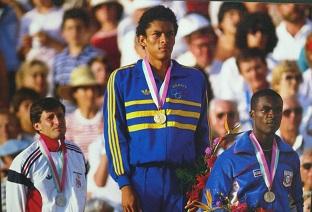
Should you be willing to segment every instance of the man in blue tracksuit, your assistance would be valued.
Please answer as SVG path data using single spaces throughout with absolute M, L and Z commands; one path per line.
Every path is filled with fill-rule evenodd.
M 146 57 L 135 64 L 116 70 L 110 77 L 105 98 L 104 111 L 104 132 L 106 143 L 106 148 L 109 161 L 111 175 L 119 185 L 122 193 L 122 206 L 125 211 L 168 211 L 183 211 L 185 201 L 184 196 L 181 192 L 179 182 L 175 174 L 175 168 L 192 164 L 197 156 L 203 155 L 208 143 L 207 104 L 205 79 L 202 73 L 196 69 L 185 67 L 170 59 L 177 29 L 177 24 L 175 15 L 171 10 L 162 6 L 157 6 L 145 12 L 139 22 L 137 29 L 137 37 L 140 44 L 145 50 Z
M 219 156 L 213 168 L 210 176 L 205 187 L 211 192 L 213 199 L 213 205 L 216 206 L 221 194 L 230 197 L 234 203 L 236 201 L 247 204 L 248 208 L 252 209 L 263 208 L 268 210 L 285 212 L 290 211 L 303 211 L 302 188 L 300 174 L 300 165 L 298 156 L 295 151 L 278 137 L 275 133 L 280 124 L 282 113 L 282 100 L 280 96 L 272 90 L 268 89 L 258 91 L 254 94 L 251 100 L 251 110 L 250 114 L 253 121 L 253 130 L 245 133 L 237 139 L 233 146 Z

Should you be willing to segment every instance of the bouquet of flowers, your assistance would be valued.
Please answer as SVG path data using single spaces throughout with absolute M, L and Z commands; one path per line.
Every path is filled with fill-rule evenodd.
M 185 192 L 188 199 L 187 204 L 185 208 L 189 211 L 196 211 L 199 207 L 205 211 L 212 211 L 217 208 L 212 208 L 212 200 L 211 195 L 209 191 L 205 191 L 204 194 L 207 200 L 207 205 L 200 202 L 202 197 L 205 186 L 210 174 L 210 172 L 217 158 L 217 151 L 221 143 L 226 141 L 233 140 L 237 135 L 242 132 L 238 132 L 241 125 L 237 124 L 231 129 L 229 127 L 227 118 L 225 122 L 226 135 L 221 137 L 216 138 L 205 151 L 205 155 L 198 158 L 195 163 L 192 167 L 176 169 L 177 176 L 181 183 L 183 192 Z M 230 211 L 244 211 L 242 210 L 233 210 L 236 208 L 243 209 L 243 205 L 232 206 L 227 198 L 220 194 L 220 208 L 226 209 Z M 210 137 L 210 141 L 212 140 Z

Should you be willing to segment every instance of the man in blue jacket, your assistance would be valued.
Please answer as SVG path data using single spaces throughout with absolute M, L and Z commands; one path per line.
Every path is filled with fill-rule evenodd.
M 253 120 L 253 130 L 245 133 L 236 140 L 232 147 L 219 156 L 213 168 L 210 176 L 205 187 L 212 193 L 213 206 L 218 206 L 218 201 L 221 195 L 230 197 L 232 203 L 237 202 L 246 203 L 249 209 L 254 209 L 261 208 L 274 211 L 303 211 L 302 188 L 300 174 L 300 165 L 298 156 L 289 145 L 282 141 L 275 133 L 280 125 L 282 114 L 283 103 L 281 97 L 274 91 L 270 89 L 265 89 L 257 92 L 252 96 L 250 116 Z
M 206 87 L 204 75 L 196 69 L 185 67 L 170 59 L 178 26 L 174 13 L 169 9 L 163 6 L 156 6 L 145 12 L 139 22 L 136 33 L 138 41 L 145 51 L 145 58 L 132 65 L 118 69 L 111 74 L 108 84 L 104 107 L 104 133 L 110 168 L 110 173 L 119 185 L 122 193 L 122 204 L 124 211 L 137 211 L 141 210 L 150 212 L 157 211 L 183 211 L 185 203 L 184 195 L 180 192 L 180 186 L 175 173 L 175 168 L 192 164 L 197 156 L 203 155 L 208 143 L 208 133 Z

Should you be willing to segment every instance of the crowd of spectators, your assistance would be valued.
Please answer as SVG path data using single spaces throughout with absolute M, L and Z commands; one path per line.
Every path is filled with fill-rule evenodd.
M 208 87 L 209 115 L 212 139 L 225 135 L 224 123 L 227 119 L 230 126 L 234 127 L 238 121 L 244 130 L 252 129 L 249 115 L 251 95 L 262 88 L 272 88 L 282 96 L 284 103 L 282 123 L 278 133 L 302 158 L 301 174 L 304 188 L 306 211 L 311 209 L 312 173 L 311 157 L 312 141 L 312 4 L 237 2 L 206 1 L 130 0 L 0 0 L 0 136 L 1 194 L 5 183 L 5 173 L 15 155 L 26 147 L 27 142 L 32 142 L 35 132 L 29 119 L 29 110 L 32 103 L 41 97 L 54 96 L 61 99 L 66 107 L 67 139 L 79 145 L 90 165 L 90 171 L 88 175 L 88 203 L 85 211 L 120 211 L 120 192 L 117 185 L 108 174 L 107 161 L 104 148 L 102 105 L 108 79 L 114 69 L 131 64 L 144 57 L 144 51 L 138 43 L 135 33 L 136 25 L 143 12 L 149 8 L 161 4 L 173 9 L 177 16 L 179 25 L 172 57 L 183 65 L 196 67 L 205 74 Z M 5 196 L 1 195 L 1 210 L 5 212 Z M 222 148 L 226 148 L 231 144 L 225 144 Z

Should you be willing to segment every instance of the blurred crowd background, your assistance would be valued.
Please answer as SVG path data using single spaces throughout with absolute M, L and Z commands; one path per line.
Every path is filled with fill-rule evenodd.
M 41 97 L 50 96 L 60 98 L 66 107 L 67 139 L 78 144 L 82 150 L 90 165 L 88 176 L 88 200 L 86 211 L 120 211 L 121 196 L 118 187 L 108 174 L 107 160 L 104 149 L 102 104 L 108 78 L 114 69 L 131 64 L 144 57 L 144 51 L 137 41 L 135 35 L 136 25 L 141 16 L 148 8 L 162 4 L 172 9 L 176 14 L 179 26 L 172 58 L 184 65 L 198 68 L 205 74 L 208 86 L 209 116 L 212 139 L 227 134 L 224 125 L 226 119 L 232 128 L 239 122 L 244 130 L 251 129 L 251 121 L 249 116 L 250 100 L 253 93 L 264 88 L 272 88 L 280 94 L 284 101 L 281 126 L 277 133 L 297 152 L 301 159 L 301 173 L 303 184 L 306 211 L 311 211 L 312 168 L 312 4 L 300 4 L 245 2 L 241 3 L 235 2 L 189 0 L 181 1 L 157 0 L 0 0 L 0 130 L 1 184 L 1 210 L 5 212 L 5 188 L 6 172 L 15 156 L 32 142 L 35 132 L 29 119 L 29 110 L 32 103 Z M 232 144 L 226 143 L 218 150 L 221 152 Z M 181 95 L 178 91 L 172 90 L 177 99 Z

